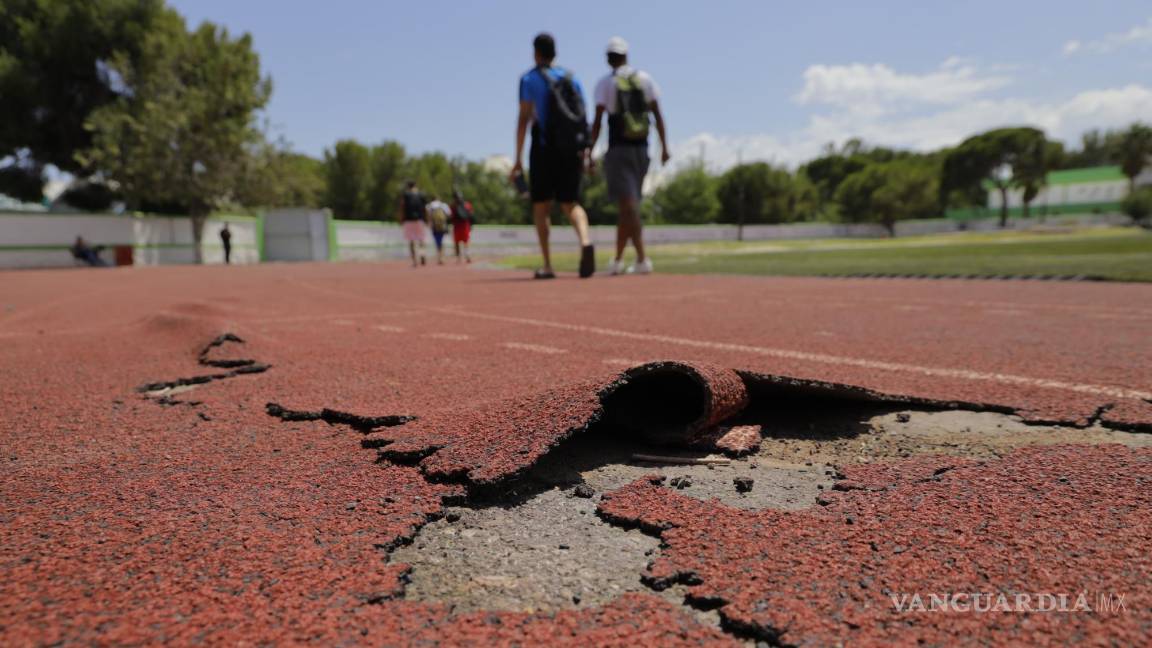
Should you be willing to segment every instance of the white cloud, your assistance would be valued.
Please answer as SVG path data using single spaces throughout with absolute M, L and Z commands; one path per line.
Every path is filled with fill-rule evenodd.
M 680 165 L 698 159 L 702 145 L 708 167 L 718 172 L 736 164 L 738 159 L 748 162 L 761 160 L 794 167 L 820 154 L 825 144 L 831 142 L 841 143 L 850 138 L 859 138 L 870 144 L 926 151 L 953 145 L 976 133 L 1003 126 L 1032 125 L 1043 129 L 1051 137 L 1075 144 L 1084 131 L 1094 128 L 1117 128 L 1152 115 L 1152 88 L 1138 83 L 1115 88 L 1082 91 L 1060 101 L 1048 102 L 1017 98 L 977 98 L 959 102 L 932 112 L 917 114 L 902 112 L 864 112 L 846 108 L 811 116 L 805 128 L 790 134 L 752 134 L 741 136 L 720 136 L 709 133 L 700 133 L 677 143 L 673 149 L 678 157 L 671 170 L 656 173 L 661 177 Z
M 1127 46 L 1143 44 L 1145 45 L 1152 44 L 1152 16 L 1145 23 L 1135 26 L 1124 32 L 1111 33 L 1098 40 L 1082 42 L 1078 40 L 1071 40 L 1065 43 L 1063 48 L 1064 54 L 1069 56 L 1081 53 L 1109 53 Z
M 804 86 L 794 99 L 801 104 L 826 104 L 859 111 L 875 112 L 913 105 L 949 104 L 971 98 L 1008 85 L 1011 81 L 1009 77 L 982 74 L 972 63 L 959 57 L 951 57 L 933 71 L 925 74 L 902 74 L 883 64 L 811 65 L 804 71 Z

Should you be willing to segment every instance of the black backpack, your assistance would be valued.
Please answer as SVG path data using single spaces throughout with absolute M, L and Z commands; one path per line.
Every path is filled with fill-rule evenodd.
M 425 217 L 425 201 L 423 196 L 420 192 L 406 190 L 403 195 L 404 209 L 405 220 L 423 220 Z
M 545 126 L 545 142 L 549 147 L 564 151 L 580 151 L 589 147 L 590 133 L 583 98 L 568 74 L 557 73 L 555 78 L 549 75 L 544 67 L 537 69 L 548 83 L 550 89 L 548 122 Z

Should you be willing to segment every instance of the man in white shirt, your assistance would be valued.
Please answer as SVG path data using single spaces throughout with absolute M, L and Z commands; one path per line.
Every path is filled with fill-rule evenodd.
M 607 62 L 613 71 L 597 83 L 594 94 L 596 108 L 591 138 L 593 148 L 598 139 L 604 114 L 608 114 L 608 147 L 603 163 L 609 198 L 619 203 L 619 215 L 615 258 L 609 266 L 610 274 L 622 274 L 622 256 L 630 239 L 637 253 L 636 263 L 627 269 L 628 273 L 647 274 L 652 271 L 652 260 L 645 255 L 642 237 L 642 226 L 639 210 L 643 181 L 649 167 L 648 144 L 650 116 L 654 118 L 662 149 L 661 163 L 666 164 L 670 157 L 663 117 L 658 104 L 659 88 L 649 75 L 628 65 L 628 45 L 621 37 L 612 37 L 607 48 Z

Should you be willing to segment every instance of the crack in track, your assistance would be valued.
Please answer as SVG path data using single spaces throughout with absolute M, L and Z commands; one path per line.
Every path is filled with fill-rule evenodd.
M 275 402 L 268 402 L 265 407 L 266 413 L 283 421 L 322 421 L 332 424 L 344 424 L 359 432 L 366 434 L 379 428 L 399 426 L 417 420 L 416 416 L 404 415 L 363 416 L 327 408 L 315 411 L 288 409 Z M 374 446 L 366 444 L 365 448 Z
M 225 332 L 212 340 L 201 350 L 197 357 L 198 363 L 207 367 L 232 369 L 226 372 L 177 378 L 173 380 L 146 383 L 137 387 L 136 392 L 144 393 L 155 392 L 189 386 L 199 385 L 244 375 L 262 373 L 270 369 L 271 365 L 260 363 L 252 359 L 215 359 L 208 357 L 212 350 L 228 343 L 243 344 L 244 340 L 232 333 Z M 162 404 L 172 404 L 176 402 L 169 399 L 166 403 L 161 399 Z

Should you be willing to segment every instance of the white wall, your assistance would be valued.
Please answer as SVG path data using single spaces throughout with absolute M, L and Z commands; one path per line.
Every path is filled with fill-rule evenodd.
M 194 263 L 195 258 L 192 232 L 189 218 L 177 217 L 84 214 L 16 213 L 0 213 L 0 267 L 13 268 L 42 267 L 66 267 L 76 265 L 69 250 L 77 236 L 82 236 L 89 245 L 106 247 L 100 257 L 112 265 L 115 261 L 114 246 L 131 246 L 135 265 Z M 259 261 L 259 219 L 248 217 L 221 216 L 209 219 L 205 226 L 203 251 L 205 263 L 223 263 L 223 249 L 218 235 L 224 221 L 228 221 L 233 234 L 232 263 L 255 263 Z
M 1128 193 L 1128 181 L 1124 180 L 1053 185 L 1042 188 L 1030 205 L 1033 209 L 1045 206 L 1070 206 L 1100 203 L 1119 203 Z M 1009 208 L 1018 208 L 1023 206 L 1023 189 L 1012 189 L 1007 192 L 1007 200 Z M 994 189 L 988 192 L 988 205 L 990 209 L 999 209 L 1001 202 L 999 191 Z
M 303 209 L 281 209 L 267 213 L 264 219 L 265 259 L 271 261 L 321 261 L 328 260 L 329 251 L 328 234 L 328 221 L 330 217 L 326 210 Z

